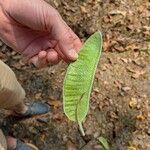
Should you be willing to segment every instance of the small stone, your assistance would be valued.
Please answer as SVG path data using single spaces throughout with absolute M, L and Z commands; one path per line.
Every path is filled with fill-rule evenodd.
M 86 130 L 86 135 L 92 135 L 93 132 L 92 129 L 90 129 L 90 128 Z
M 102 66 L 102 71 L 106 71 L 107 70 L 107 66 L 105 65 Z
M 35 94 L 35 99 L 40 99 L 42 95 L 42 93 L 39 93 Z
M 136 107 L 138 110 L 141 108 L 141 105 L 138 104 Z
M 99 134 L 101 133 L 97 132 L 95 133 L 94 134 L 94 138 L 97 138 L 101 135 Z
M 104 81 L 105 86 L 106 85 L 109 85 L 109 82 L 108 81 Z

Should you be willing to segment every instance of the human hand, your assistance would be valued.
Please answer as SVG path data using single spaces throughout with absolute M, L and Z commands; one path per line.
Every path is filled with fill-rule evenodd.
M 0 0 L 0 36 L 4 42 L 18 52 L 22 54 L 28 58 L 35 66 L 39 67 L 43 67 L 49 63 L 54 63 L 52 64 L 58 63 L 62 59 L 66 61 L 73 61 L 77 59 L 79 50 L 82 44 L 80 40 L 77 36 L 67 25 L 56 10 L 44 1 L 42 0 Z

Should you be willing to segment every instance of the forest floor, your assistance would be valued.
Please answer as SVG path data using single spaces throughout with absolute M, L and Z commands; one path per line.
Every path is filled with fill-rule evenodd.
M 111 150 L 150 150 L 150 25 L 150 0 L 72 0 L 74 1 L 66 0 L 62 1 L 58 0 L 53 0 L 51 4 L 59 10 L 64 19 L 83 41 L 89 37 L 93 33 L 98 30 L 102 31 L 104 40 L 103 47 L 103 51 L 97 70 L 90 101 L 90 108 L 85 121 L 83 124 L 85 131 L 87 137 L 82 137 L 78 129 L 78 125 L 75 123 L 68 120 L 64 114 L 62 104 L 63 106 L 62 91 L 63 81 L 67 66 L 64 62 L 60 62 L 58 65 L 49 67 L 39 70 L 31 66 L 24 62 L 20 55 L 8 48 L 2 43 L 0 42 L 1 51 L 0 52 L 0 58 L 13 69 L 19 81 L 24 88 L 27 94 L 27 101 L 48 101 L 51 106 L 51 112 L 45 115 L 34 117 L 29 119 L 17 120 L 14 118 L 8 116 L 8 112 L 1 110 L 0 116 L 0 125 L 5 132 L 23 140 L 30 142 L 38 146 L 40 150 L 101 150 L 103 149 L 97 139 L 97 138 L 101 136 L 106 138 L 109 144 Z

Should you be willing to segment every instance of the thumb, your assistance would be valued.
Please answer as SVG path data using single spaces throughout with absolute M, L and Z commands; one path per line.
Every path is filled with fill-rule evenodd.
M 66 36 L 68 35 L 64 35 L 64 37 L 60 40 L 58 45 L 59 47 L 59 49 L 66 58 L 73 61 L 77 59 L 78 57 L 78 55 L 73 43 L 74 42 L 73 39 L 72 39 L 68 37 Z
M 58 24 L 52 29 L 55 29 L 54 34 L 56 37 L 54 37 L 57 42 L 57 46 L 55 48 L 58 52 L 58 54 L 60 50 L 60 53 L 64 55 L 67 60 L 75 61 L 78 57 L 78 53 L 77 53 L 79 50 L 81 46 L 81 42 L 80 40 L 70 28 L 62 21 Z

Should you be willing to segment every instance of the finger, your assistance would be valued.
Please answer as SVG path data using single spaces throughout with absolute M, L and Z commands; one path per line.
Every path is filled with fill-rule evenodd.
M 40 68 L 45 67 L 48 63 L 46 58 L 47 54 L 47 52 L 45 51 L 41 51 L 40 53 L 39 51 L 38 58 L 38 67 Z
M 22 52 L 23 56 L 30 58 L 31 58 L 41 52 L 41 50 L 46 50 L 50 45 L 49 38 L 46 34 L 46 36 L 42 37 L 44 36 L 40 36 L 35 39 L 32 41 L 30 41 L 30 45 L 29 43 L 24 50 Z
M 33 57 L 29 60 L 30 62 L 30 63 L 34 64 L 35 67 L 40 68 L 45 67 L 47 64 L 46 57 L 41 58 L 41 55 L 39 58 L 39 55 L 37 55 Z
M 37 55 L 29 59 L 29 63 L 31 63 L 36 67 L 38 67 L 38 63 L 37 65 L 38 60 L 38 56 Z
M 63 54 L 58 44 L 56 44 L 56 46 L 54 48 L 55 50 L 58 54 L 59 58 L 63 59 L 65 62 L 68 62 L 68 58 Z
M 82 43 L 78 36 L 72 31 L 70 27 L 69 28 L 70 34 L 71 34 L 73 38 L 73 42 L 75 50 L 78 52 L 79 52 L 83 44 Z
M 60 58 L 57 52 L 53 49 L 49 49 L 47 52 L 47 57 L 46 55 L 47 59 L 47 62 L 51 64 L 57 64 L 60 60 Z
M 46 51 L 41 51 L 41 53 L 40 51 L 38 55 L 39 59 L 44 59 L 46 57 L 47 53 Z
M 53 49 L 50 49 L 46 51 L 41 51 L 38 55 L 37 57 L 37 55 L 31 58 L 30 61 L 32 63 L 37 67 L 40 68 L 44 67 L 49 64 L 57 64 L 60 60 L 60 59 L 57 52 Z
M 57 30 L 55 34 L 55 37 L 58 42 L 58 44 L 57 42 L 59 48 L 63 54 L 68 60 L 75 61 L 78 57 L 78 55 L 74 46 L 74 39 L 72 35 L 69 30 L 70 30 L 68 26 L 62 21 L 57 25 L 57 29 L 54 30 Z

